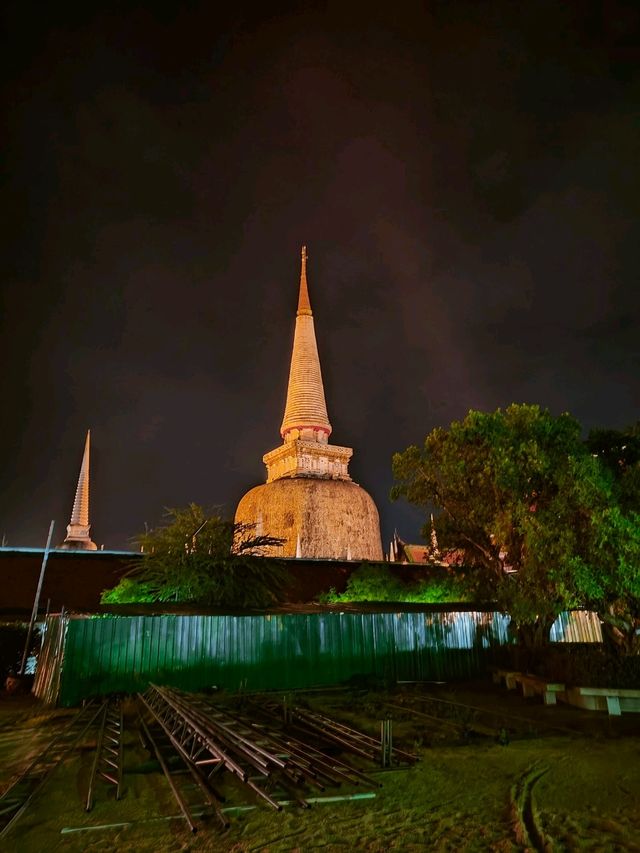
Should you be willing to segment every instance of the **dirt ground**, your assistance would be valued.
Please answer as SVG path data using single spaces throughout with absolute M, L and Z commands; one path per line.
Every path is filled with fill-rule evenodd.
M 349 689 L 289 695 L 293 699 L 377 737 L 383 717 L 393 717 L 394 746 L 418 753 L 420 761 L 408 769 L 368 770 L 382 786 L 376 789 L 343 788 L 326 791 L 318 797 L 344 796 L 366 792 L 369 796 L 358 800 L 320 801 L 307 810 L 288 805 L 278 814 L 231 781 L 225 790 L 230 828 L 224 832 L 215 820 L 200 819 L 198 832 L 191 835 L 179 812 L 166 780 L 139 740 L 131 701 L 126 706 L 124 797 L 116 803 L 107 787 L 98 787 L 94 809 L 89 814 L 83 810 L 94 742 L 89 738 L 57 770 L 7 837 L 0 840 L 0 849 L 28 853 L 47 851 L 247 851 L 368 850 L 516 851 L 521 850 L 640 851 L 640 714 L 615 718 L 562 705 L 544 707 L 539 698 L 528 699 L 489 684 L 479 683 L 450 685 L 400 685 L 392 690 Z M 45 745 L 71 711 L 45 709 L 30 697 L 0 696 L 0 793 Z

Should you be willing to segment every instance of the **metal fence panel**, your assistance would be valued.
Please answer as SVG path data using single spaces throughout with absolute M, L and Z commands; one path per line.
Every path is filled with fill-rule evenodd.
M 144 616 L 57 617 L 61 625 L 47 629 L 37 677 L 49 687 L 43 694 L 63 705 L 73 705 L 88 697 L 116 692 L 131 693 L 145 690 L 150 681 L 194 691 L 214 687 L 236 690 L 288 689 L 335 684 L 353 678 L 382 680 L 445 680 L 471 677 L 484 671 L 496 646 L 509 642 L 508 615 L 479 611 L 443 612 L 345 613 L 335 611 L 309 614 L 272 614 L 241 616 L 176 615 Z M 593 641 L 596 632 L 593 619 L 567 619 L 557 626 L 555 639 Z M 57 643 L 55 655 L 48 647 L 49 641 Z

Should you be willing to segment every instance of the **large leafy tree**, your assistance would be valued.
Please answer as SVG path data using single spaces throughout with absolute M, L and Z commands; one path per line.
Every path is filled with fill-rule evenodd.
M 586 442 L 589 451 L 601 461 L 611 477 L 614 503 L 603 516 L 596 541 L 598 573 L 587 573 L 584 583 L 587 602 L 600 611 L 610 637 L 623 649 L 629 653 L 640 653 L 640 422 L 621 431 L 605 429 L 591 431 Z
M 624 654 L 640 654 L 640 515 L 634 512 L 624 513 L 619 506 L 614 504 L 595 515 L 588 544 L 588 555 L 577 554 L 573 566 L 573 581 L 585 606 L 598 612 L 603 623 L 606 639 Z
M 599 458 L 612 475 L 614 483 L 614 493 L 621 508 L 626 512 L 640 513 L 640 421 L 633 426 L 621 431 L 605 429 L 591 430 L 586 443 L 590 451 Z
M 273 559 L 260 559 L 263 548 L 280 544 L 281 540 L 268 536 L 257 536 L 251 527 L 227 521 L 214 511 L 208 511 L 194 503 L 184 508 L 167 510 L 165 524 L 139 535 L 136 540 L 143 553 L 143 558 L 129 572 L 117 587 L 102 594 L 103 603 L 120 603 L 148 601 L 169 602 L 186 602 L 227 607 L 261 607 L 279 598 L 288 577 L 282 563 Z
M 503 608 L 509 611 L 523 639 L 528 643 L 543 642 L 556 615 L 564 609 L 584 605 L 593 607 L 612 623 L 623 610 L 627 619 L 625 643 L 634 635 L 634 610 L 640 598 L 640 532 L 637 516 L 619 506 L 612 477 L 600 460 L 582 441 L 580 424 L 566 413 L 557 417 L 535 405 L 516 405 L 491 413 L 471 411 L 463 421 L 452 423 L 449 429 L 436 428 L 428 435 L 422 448 L 412 446 L 392 459 L 396 484 L 392 493 L 426 509 L 434 505 L 440 512 L 435 524 L 441 548 L 463 551 L 466 565 L 476 568 L 486 591 Z M 620 643 L 625 630 L 618 624 Z

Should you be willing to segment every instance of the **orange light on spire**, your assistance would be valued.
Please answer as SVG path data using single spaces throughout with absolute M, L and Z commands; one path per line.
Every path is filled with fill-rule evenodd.
M 299 297 L 285 410 L 280 434 L 287 440 L 304 435 L 312 440 L 326 443 L 327 439 L 331 432 L 327 411 L 313 319 L 309 297 L 306 270 L 307 252 L 303 245 L 301 256 L 301 271 Z
M 306 271 L 307 253 L 306 245 L 303 245 L 301 252 L 301 271 L 300 278 L 299 297 L 297 315 L 312 315 L 309 297 Z

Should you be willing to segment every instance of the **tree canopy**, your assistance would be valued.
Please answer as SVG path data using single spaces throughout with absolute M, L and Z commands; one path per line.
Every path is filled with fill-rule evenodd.
M 623 511 L 640 513 L 640 421 L 628 429 L 619 431 L 607 429 L 591 430 L 586 443 L 589 450 L 600 459 L 612 475 L 614 483 L 614 493 Z
M 440 511 L 435 523 L 441 550 L 462 550 L 465 564 L 478 570 L 487 591 L 520 627 L 538 627 L 543 634 L 560 611 L 579 606 L 591 606 L 607 619 L 627 628 L 627 641 L 634 633 L 640 599 L 640 515 L 622 501 L 615 475 L 595 451 L 582 440 L 580 423 L 568 414 L 555 416 L 535 405 L 514 405 L 490 414 L 471 410 L 464 420 L 430 432 L 422 448 L 410 447 L 392 458 L 395 484 L 392 495 L 428 509 L 433 506 Z
M 140 534 L 136 541 L 143 552 L 142 561 L 133 566 L 124 579 L 113 589 L 102 594 L 103 603 L 156 602 L 186 602 L 225 607 L 263 607 L 277 599 L 286 581 L 286 570 L 278 560 L 259 558 L 262 549 L 281 542 L 269 536 L 257 536 L 251 527 L 227 521 L 214 511 L 208 511 L 194 503 L 184 508 L 166 510 L 166 524 Z

